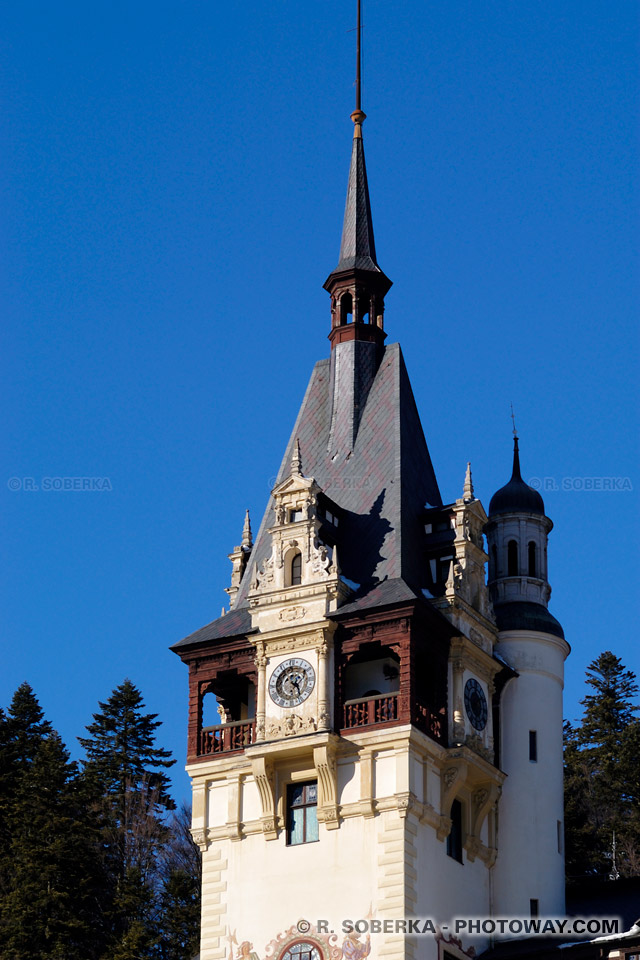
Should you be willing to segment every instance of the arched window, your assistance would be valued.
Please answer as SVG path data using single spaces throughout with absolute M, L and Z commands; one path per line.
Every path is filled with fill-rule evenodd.
M 528 575 L 531 577 L 536 577 L 536 546 L 535 542 L 531 541 L 528 545 Z
M 518 543 L 514 540 L 509 540 L 507 549 L 508 571 L 508 576 L 518 576 Z
M 364 323 L 369 323 L 370 304 L 369 300 L 365 297 L 363 297 L 358 299 L 358 316 L 359 322 Z
M 493 566 L 492 577 L 494 579 L 498 577 L 498 559 L 497 548 L 495 544 L 491 548 L 492 558 L 492 562 Z
M 342 297 L 340 303 L 340 324 L 346 324 L 352 321 L 353 306 L 351 294 L 347 292 Z
M 447 855 L 462 863 L 462 844 L 463 840 L 462 831 L 462 804 L 458 799 L 454 799 L 451 806 L 450 816 L 451 822 L 451 828 L 447 840 Z
M 302 556 L 300 552 L 294 554 L 291 560 L 291 585 L 300 585 L 302 577 Z

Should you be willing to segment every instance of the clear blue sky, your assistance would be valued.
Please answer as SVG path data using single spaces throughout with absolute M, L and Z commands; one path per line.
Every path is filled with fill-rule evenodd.
M 72 752 L 97 706 L 128 675 L 164 722 L 160 740 L 176 755 L 175 795 L 185 797 L 186 669 L 167 647 L 219 614 L 246 506 L 257 526 L 314 362 L 328 354 L 329 302 L 321 283 L 336 264 L 350 152 L 355 4 L 347 0 L 247 2 L 23 2 L 4 6 L 2 22 L 2 303 L 5 442 L 2 457 L 3 642 L 0 701 L 5 707 L 18 684 L 27 679 Z M 638 4 L 632 0 L 405 0 L 403 4 L 366 0 L 364 11 L 364 130 L 379 263 L 394 282 L 385 313 L 389 340 L 401 341 L 444 499 L 460 496 L 467 458 L 484 506 L 511 473 L 510 401 L 515 404 L 525 477 L 629 479 L 632 491 L 545 491 L 546 510 L 556 524 L 550 542 L 551 605 L 574 649 L 567 666 L 566 716 L 577 717 L 586 664 L 608 647 L 637 671 L 638 447 Z M 106 477 L 112 490 L 77 492 L 8 489 L 10 478 Z

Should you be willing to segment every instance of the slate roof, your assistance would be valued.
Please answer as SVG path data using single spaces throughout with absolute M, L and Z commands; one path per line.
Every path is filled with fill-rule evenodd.
M 184 647 L 219 639 L 241 636 L 254 632 L 251 623 L 251 618 L 248 607 L 240 608 L 235 608 L 227 614 L 215 620 L 170 647 L 174 651 Z
M 382 273 L 377 263 L 370 201 L 365 161 L 363 141 L 361 137 L 354 137 L 353 142 L 339 259 L 339 263 L 333 272 L 338 273 L 347 270 L 356 269 Z
M 333 398 L 330 389 L 332 383 L 331 366 L 337 354 L 316 364 L 278 475 L 277 483 L 288 477 L 295 438 L 300 442 L 303 474 L 313 478 L 342 511 L 336 539 L 342 575 L 361 586 L 359 592 L 364 595 L 382 581 L 402 579 L 417 592 L 427 584 L 424 529 L 422 519 L 425 503 L 440 504 L 441 498 L 399 344 L 391 344 L 384 349 L 381 361 L 366 398 L 353 448 L 335 455 L 329 444 Z M 269 501 L 236 601 L 236 607 L 244 606 L 255 568 L 270 552 L 270 539 L 265 530 L 274 523 L 273 504 Z
M 296 437 L 300 443 L 303 475 L 315 478 L 326 495 L 341 508 L 339 528 L 334 532 L 343 577 L 358 584 L 355 602 L 362 608 L 417 598 L 428 581 L 423 514 L 426 502 L 438 506 L 442 502 L 399 343 L 386 346 L 366 398 L 352 450 L 342 448 L 336 456 L 330 444 L 334 378 L 331 368 L 338 351 L 332 351 L 332 357 L 316 363 L 277 477 L 277 484 L 288 476 Z M 267 530 L 274 522 L 273 502 L 270 498 L 232 611 L 176 644 L 175 648 L 247 632 L 251 626 L 246 598 L 257 567 L 270 554 L 271 546 Z

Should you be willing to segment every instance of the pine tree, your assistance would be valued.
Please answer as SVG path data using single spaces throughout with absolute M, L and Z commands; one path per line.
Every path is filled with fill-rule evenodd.
M 162 887 L 160 901 L 160 911 L 162 931 L 157 950 L 158 960 L 190 960 L 198 952 L 200 936 L 201 890 L 201 853 L 191 836 L 191 808 L 183 804 L 173 815 L 169 824 L 169 835 L 163 850 L 161 867 Z
M 152 956 L 159 936 L 157 905 L 158 889 L 158 864 L 162 847 L 168 834 L 163 815 L 176 807 L 169 793 L 170 781 L 165 772 L 174 762 L 169 751 L 155 745 L 155 733 L 161 724 L 156 715 L 145 713 L 142 693 L 126 679 L 112 694 L 87 728 L 88 737 L 79 739 L 86 753 L 84 772 L 86 782 L 94 797 L 93 806 L 102 823 L 104 858 L 110 881 L 105 902 L 111 933 L 110 943 L 104 953 L 104 960 L 138 960 Z
M 142 714 L 145 705 L 140 692 L 130 680 L 126 680 L 114 690 L 106 703 L 99 702 L 101 712 L 94 715 L 94 722 L 86 728 L 90 736 L 79 740 L 87 755 L 85 770 L 88 776 L 96 776 L 107 794 L 117 800 L 119 814 L 124 818 L 127 790 L 140 790 L 144 783 L 151 791 L 157 791 L 157 804 L 167 810 L 175 809 L 175 805 L 169 793 L 170 779 L 162 770 L 175 764 L 170 751 L 155 746 L 155 732 L 162 724 L 157 719 L 157 714 Z
M 37 956 L 41 960 L 87 960 L 98 956 L 99 904 L 99 860 L 95 834 L 78 790 L 77 771 L 59 737 L 44 718 L 31 688 L 23 684 L 12 701 L 3 739 L 5 759 L 9 756 L 13 777 L 9 799 L 5 804 L 6 858 L 3 863 L 3 895 L 0 901 L 0 953 L 5 960 L 27 960 Z
M 25 682 L 19 686 L 13 697 L 7 714 L 0 710 L 0 894 L 6 893 L 10 883 L 11 863 L 9 851 L 11 840 L 10 816 L 17 787 L 21 777 L 33 762 L 43 741 L 53 732 L 51 726 L 44 718 L 44 714 L 30 685 Z
M 618 855 L 615 867 L 621 875 L 634 875 L 640 860 L 640 787 L 637 756 L 640 745 L 640 722 L 634 717 L 638 707 L 631 702 L 638 692 L 635 675 L 611 651 L 606 651 L 590 664 L 587 673 L 587 683 L 592 690 L 581 702 L 584 708 L 583 722 L 575 731 L 571 728 L 567 731 L 565 755 L 565 830 L 568 872 L 606 877 L 615 873 L 612 858 L 613 839 L 615 834 Z

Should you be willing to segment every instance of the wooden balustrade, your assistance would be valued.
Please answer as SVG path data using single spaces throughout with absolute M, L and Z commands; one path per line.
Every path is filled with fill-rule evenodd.
M 203 728 L 201 732 L 199 755 L 203 756 L 241 750 L 255 741 L 255 720 L 240 720 L 220 725 Z
M 343 728 L 350 728 L 397 720 L 398 712 L 398 692 L 384 695 L 377 695 L 346 701 L 343 708 Z
M 415 705 L 415 713 L 413 722 L 417 727 L 427 733 L 435 740 L 440 743 L 445 743 L 446 735 L 446 718 L 432 711 L 428 704 L 418 700 Z

